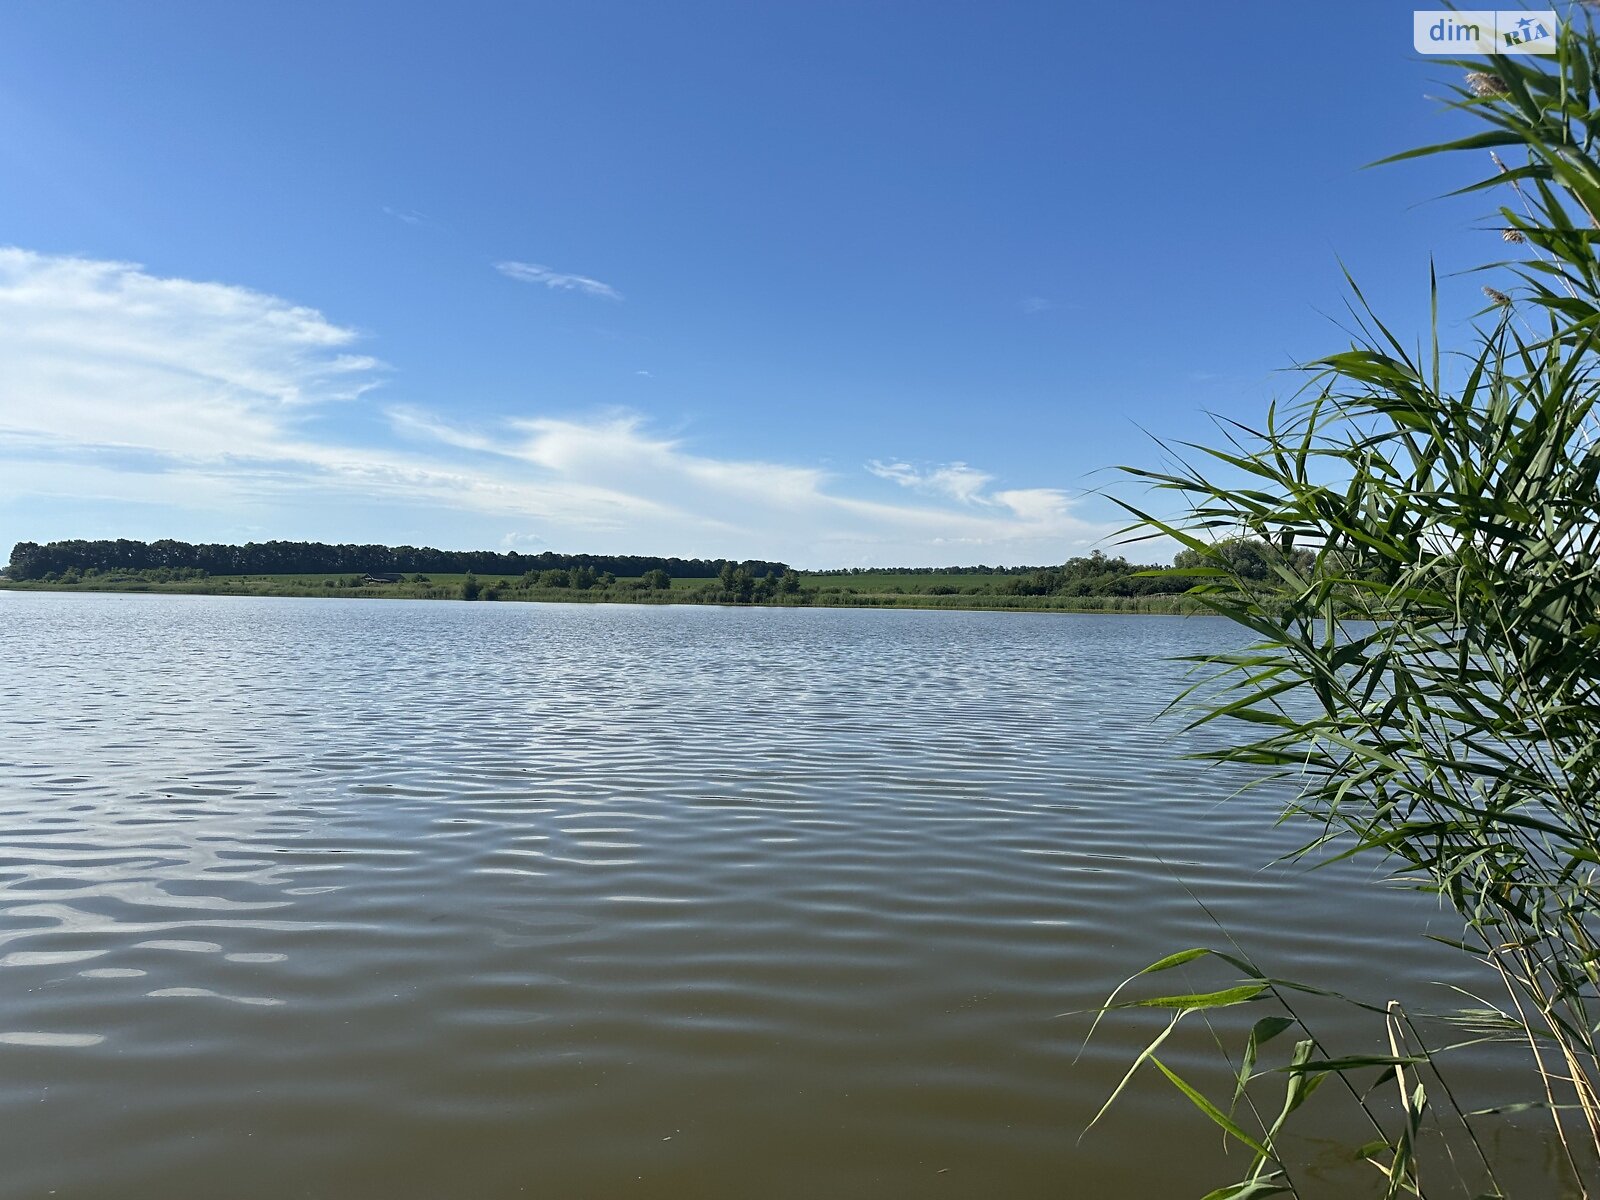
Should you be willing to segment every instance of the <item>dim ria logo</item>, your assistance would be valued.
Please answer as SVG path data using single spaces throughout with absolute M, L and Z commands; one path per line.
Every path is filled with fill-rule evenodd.
M 1414 48 L 1421 54 L 1554 54 L 1559 23 L 1553 10 L 1528 11 L 1518 10 L 1414 10 Z

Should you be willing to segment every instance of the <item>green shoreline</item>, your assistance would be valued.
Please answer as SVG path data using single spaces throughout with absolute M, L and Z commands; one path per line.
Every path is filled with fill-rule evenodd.
M 678 580 L 671 590 L 648 592 L 625 588 L 596 588 L 588 590 L 501 587 L 496 596 L 486 594 L 495 577 L 482 577 L 486 593 L 473 603 L 606 603 L 656 605 L 704 605 L 741 608 L 892 608 L 929 610 L 1134 615 L 1205 615 L 1212 610 L 1183 595 L 1059 597 L 1031 597 L 988 595 L 925 595 L 884 592 L 841 593 L 804 585 L 799 593 L 760 602 L 742 603 L 704 597 L 696 584 L 715 584 L 714 580 Z M 0 580 L 0 591 L 19 591 L 285 597 L 335 599 L 463 600 L 459 584 L 401 583 L 335 587 L 258 578 L 214 577 L 202 579 L 165 582 L 138 581 L 121 584 Z

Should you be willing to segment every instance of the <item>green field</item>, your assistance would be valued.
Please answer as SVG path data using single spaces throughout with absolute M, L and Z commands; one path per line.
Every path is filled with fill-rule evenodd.
M 834 590 L 864 594 L 942 595 L 957 594 L 988 594 L 1012 576 L 979 572 L 876 572 L 856 574 L 802 574 L 802 586 L 816 590 Z

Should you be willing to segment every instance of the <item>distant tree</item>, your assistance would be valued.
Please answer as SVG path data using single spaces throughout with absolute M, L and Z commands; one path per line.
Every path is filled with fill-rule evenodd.
M 642 577 L 641 581 L 648 589 L 660 591 L 671 589 L 672 581 L 664 570 L 657 569 L 648 572 Z
M 1183 570 L 1222 565 L 1235 577 L 1252 581 L 1262 581 L 1275 577 L 1275 567 L 1281 563 L 1304 572 L 1315 562 L 1315 556 L 1308 550 L 1291 551 L 1287 557 L 1277 548 L 1258 538 L 1238 537 L 1219 542 L 1211 548 L 1210 555 L 1191 549 L 1180 550 L 1174 559 L 1174 566 Z
M 482 589 L 477 577 L 471 572 L 467 572 L 461 587 L 461 599 L 467 601 L 478 601 Z
M 793 595 L 800 591 L 800 577 L 791 569 L 786 569 L 781 576 L 780 591 L 787 595 Z
M 568 588 L 571 581 L 568 570 L 557 568 L 552 568 L 542 572 L 539 577 L 539 586 L 545 588 Z

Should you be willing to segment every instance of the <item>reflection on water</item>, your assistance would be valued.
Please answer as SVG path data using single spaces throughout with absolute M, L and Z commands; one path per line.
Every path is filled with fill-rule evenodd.
M 1112 1022 L 1080 1056 L 1088 1008 L 1129 972 L 1169 950 L 1221 937 L 1197 899 L 1262 960 L 1375 995 L 1395 994 L 1393 945 L 1422 979 L 1461 970 L 1410 932 L 1451 925 L 1422 901 L 1404 908 L 1407 931 L 1349 866 L 1314 874 L 1263 867 L 1293 836 L 1262 821 L 1272 796 L 1219 803 L 1238 783 L 1179 759 L 1194 743 L 1154 717 L 1181 677 L 1168 658 L 1226 643 L 1230 630 L 1212 619 L 0 594 L 0 1194 L 7 1196 L 1007 1197 L 1192 1195 L 1232 1178 L 1204 1124 L 1151 1085 L 1078 1140 L 1150 1025 Z M 1207 1058 L 1199 1041 L 1172 1060 L 1197 1069 Z

